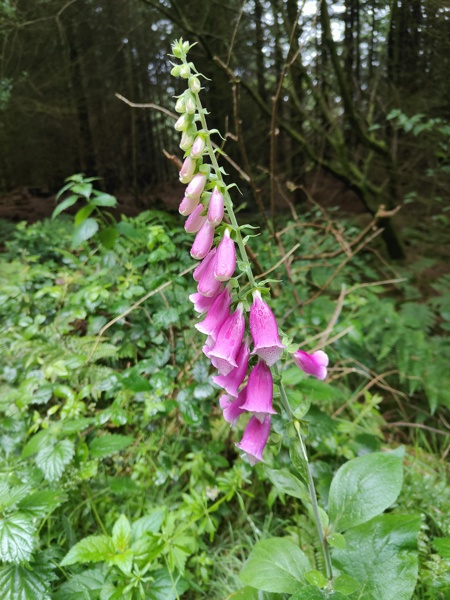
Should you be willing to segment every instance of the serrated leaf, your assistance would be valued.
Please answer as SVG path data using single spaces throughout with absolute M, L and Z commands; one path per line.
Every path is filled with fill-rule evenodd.
M 49 514 L 63 502 L 65 501 L 66 497 L 64 493 L 60 490 L 45 490 L 41 491 L 38 491 L 28 496 L 21 501 L 19 505 L 20 509 L 33 516 L 42 517 Z
M 369 522 L 348 530 L 346 535 L 347 545 L 344 550 L 335 550 L 333 554 L 333 564 L 343 573 L 358 581 L 361 587 L 351 596 L 352 600 L 410 600 L 416 584 L 418 572 L 417 538 L 421 520 L 419 516 L 395 515 L 382 515 L 373 519 Z
M 97 568 L 95 569 L 88 569 L 79 574 L 75 575 L 65 582 L 54 596 L 54 600 L 86 600 L 86 598 L 90 598 L 89 592 L 94 592 L 98 594 L 102 588 L 105 582 L 106 574 L 104 568 Z
M 0 520 L 0 557 L 3 562 L 14 563 L 19 563 L 30 559 L 34 548 L 35 538 L 35 527 L 30 518 L 18 512 Z
M 182 579 L 178 578 L 177 579 L 170 575 L 166 569 L 162 569 L 152 573 L 153 580 L 150 584 L 147 592 L 146 599 L 151 600 L 174 600 L 182 595 L 188 586 Z
M 63 473 L 66 465 L 70 463 L 74 454 L 74 443 L 69 440 L 62 440 L 54 444 L 49 444 L 41 448 L 35 458 L 36 465 L 40 468 L 43 473 L 46 480 L 51 482 L 59 480 Z
M 42 570 L 38 567 L 32 565 L 28 568 L 22 565 L 8 565 L 0 567 L 0 588 L 2 595 L 2 600 L 50 600 L 50 583 L 48 575 L 48 570 Z
M 117 551 L 124 552 L 128 547 L 130 542 L 131 534 L 131 528 L 130 523 L 125 515 L 121 515 L 114 525 L 112 533 L 112 537 L 114 545 Z
M 75 228 L 72 238 L 72 245 L 75 247 L 79 246 L 81 243 L 93 237 L 98 230 L 99 226 L 96 220 L 92 218 L 88 218 Z
M 387 453 L 377 452 L 353 459 L 346 463 L 338 470 L 331 483 L 329 495 L 329 515 L 332 526 L 333 532 L 340 532 L 361 524 L 378 515 L 390 506 L 396 499 L 401 491 L 403 475 L 401 458 Z
M 133 523 L 131 527 L 133 542 L 143 536 L 146 532 L 155 533 L 159 531 L 162 524 L 165 518 L 167 512 L 165 507 L 161 507 L 153 510 L 148 514 L 142 517 Z
M 99 536 L 89 536 L 83 539 L 72 547 L 61 562 L 61 566 L 65 566 L 78 563 L 84 563 L 106 561 L 112 558 L 115 554 L 115 548 L 111 537 L 104 535 Z
M 6 509 L 12 507 L 18 503 L 24 498 L 26 497 L 30 490 L 29 486 L 25 485 L 21 485 L 12 487 L 5 482 L 0 482 L 0 512 L 2 512 Z
M 51 433 L 47 430 L 41 430 L 29 439 L 22 450 L 21 457 L 23 459 L 37 453 L 42 448 L 49 444 L 49 438 L 51 438 Z
M 256 543 L 240 575 L 241 580 L 246 584 L 268 592 L 296 594 L 305 583 L 304 574 L 312 569 L 305 554 L 290 540 L 283 538 L 272 538 Z
M 90 449 L 91 456 L 95 458 L 103 458 L 120 451 L 124 449 L 134 442 L 134 437 L 117 434 L 107 434 L 100 437 L 95 438 L 91 443 L 89 447 Z
M 63 200 L 54 210 L 51 216 L 52 221 L 56 216 L 57 216 L 63 211 L 68 208 L 72 206 L 78 201 L 79 197 L 75 195 L 71 195 Z
M 113 207 L 117 205 L 117 199 L 113 196 L 109 194 L 105 193 L 101 193 L 93 195 L 95 196 L 88 201 L 96 206 L 109 207 Z

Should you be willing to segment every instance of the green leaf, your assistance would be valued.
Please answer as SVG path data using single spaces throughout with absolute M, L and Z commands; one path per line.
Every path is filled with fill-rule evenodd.
M 35 527 L 30 518 L 18 512 L 0 520 L 0 557 L 3 562 L 19 563 L 30 559 L 34 548 L 35 538 Z
M 97 206 L 108 207 L 115 207 L 117 204 L 117 199 L 113 196 L 109 194 L 105 193 L 95 193 L 94 197 L 89 200 L 90 204 Z
M 167 512 L 165 507 L 161 507 L 153 510 L 148 514 L 142 517 L 133 523 L 131 527 L 133 542 L 143 536 L 146 532 L 155 533 L 159 531 L 162 524 L 165 518 Z
M 342 574 L 333 581 L 333 588 L 341 593 L 345 595 L 349 595 L 357 591 L 360 587 L 360 583 L 353 578 L 346 574 Z
M 134 442 L 134 437 L 117 434 L 106 434 L 93 440 L 90 445 L 90 452 L 92 457 L 97 458 L 103 458 L 120 451 L 124 449 Z
M 83 539 L 72 547 L 61 562 L 61 566 L 65 566 L 80 563 L 97 562 L 109 560 L 115 555 L 115 548 L 111 537 L 104 535 L 99 536 L 89 536 Z
M 54 600 L 84 600 L 89 599 L 92 597 L 88 592 L 93 592 L 97 594 L 95 597 L 97 598 L 105 582 L 105 572 L 104 568 L 98 568 L 94 569 L 88 569 L 79 574 L 75 575 L 65 582 L 54 596 Z
M 275 487 L 278 492 L 287 494 L 300 499 L 304 499 L 308 497 L 308 493 L 306 488 L 303 483 L 292 474 L 285 469 L 276 470 L 266 467 L 265 471 L 268 477 Z
M 339 533 L 335 533 L 330 535 L 329 535 L 327 539 L 329 545 L 335 548 L 342 549 L 346 548 L 346 543 L 345 539 L 343 535 Z
M 241 580 L 246 584 L 265 591 L 295 594 L 304 583 L 304 574 L 310 570 L 310 564 L 305 554 L 291 540 L 284 538 L 272 538 L 256 543 L 240 575 Z
M 44 490 L 42 491 L 38 491 L 28 496 L 19 503 L 20 509 L 33 516 L 38 517 L 43 517 L 49 514 L 63 502 L 67 498 L 61 490 Z
M 290 600 L 346 600 L 345 596 L 338 592 L 328 592 L 321 590 L 315 586 L 309 585 L 304 587 L 301 591 L 293 596 L 291 596 Z
M 162 569 L 152 573 L 153 580 L 150 585 L 149 589 L 147 592 L 146 599 L 151 600 L 174 600 L 183 594 L 183 593 L 187 588 L 187 584 L 182 580 L 172 575 L 172 577 L 166 569 Z M 175 581 L 175 586 L 172 582 Z
M 119 235 L 117 228 L 113 226 L 111 226 L 102 229 L 99 233 L 99 237 L 100 241 L 105 248 L 109 249 L 113 248 L 115 242 Z
M 441 557 L 446 560 L 450 560 L 450 538 L 449 537 L 445 538 L 433 538 L 433 545 L 436 549 Z
M 84 222 L 91 214 L 95 209 L 95 206 L 88 204 L 80 209 L 76 214 L 74 220 L 74 226 L 78 226 Z
M 68 208 L 72 206 L 78 201 L 79 197 L 75 195 L 71 195 L 63 200 L 54 210 L 51 217 L 52 221 L 57 216 L 63 211 Z
M 332 481 L 329 494 L 329 515 L 333 531 L 339 532 L 361 524 L 371 519 L 389 507 L 396 499 L 401 491 L 403 474 L 401 458 L 387 453 L 376 452 L 351 460 L 343 465 L 337 472 Z
M 323 588 L 327 584 L 327 580 L 326 578 L 320 571 L 316 570 L 312 570 L 305 573 L 305 578 L 307 582 L 319 588 Z
M 22 450 L 21 457 L 23 459 L 37 453 L 42 448 L 48 445 L 51 435 L 48 430 L 41 430 L 29 439 Z
M 355 579 L 361 586 L 352 597 L 352 600 L 410 600 L 416 584 L 418 572 L 417 538 L 421 521 L 420 516 L 396 515 L 380 515 L 369 522 L 349 530 L 346 535 L 347 545 L 345 550 L 335 550 L 333 554 L 333 563 L 341 572 Z
M 24 498 L 29 494 L 30 490 L 29 486 L 25 485 L 21 485 L 12 487 L 5 482 L 0 482 L 0 512 L 2 512 L 9 508 L 10 509 L 16 505 Z
M 86 200 L 90 198 L 89 197 L 92 191 L 92 185 L 89 183 L 85 182 L 81 182 L 72 186 L 72 191 L 76 194 L 83 196 Z
M 45 571 L 33 565 L 28 568 L 22 565 L 9 565 L 0 567 L 0 587 L 2 600 L 50 600 L 50 581 L 47 568 Z
M 54 444 L 49 444 L 41 448 L 36 456 L 35 460 L 36 464 L 42 471 L 46 480 L 51 482 L 59 480 L 63 473 L 66 465 L 70 463 L 74 454 L 74 443 L 69 440 L 62 440 Z
M 291 444 L 289 451 L 292 463 L 297 470 L 299 474 L 307 484 L 308 480 L 308 466 L 305 460 L 302 452 L 300 443 L 298 440 L 294 440 Z
M 72 245 L 75 247 L 79 246 L 83 242 L 87 240 L 93 236 L 97 231 L 99 227 L 97 221 L 92 218 L 88 218 L 83 222 L 75 228 L 72 239 Z
M 128 547 L 130 542 L 131 534 L 131 528 L 130 523 L 125 515 L 121 515 L 114 525 L 112 533 L 112 537 L 114 545 L 117 551 L 124 552 Z

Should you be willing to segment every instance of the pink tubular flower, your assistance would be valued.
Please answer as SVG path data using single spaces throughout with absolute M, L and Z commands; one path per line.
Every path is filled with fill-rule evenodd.
M 310 354 L 301 350 L 299 350 L 291 356 L 298 367 L 306 373 L 312 375 L 320 380 L 324 380 L 327 375 L 327 368 L 329 361 L 327 354 L 320 350 Z
M 207 176 L 203 173 L 197 173 L 193 178 L 186 188 L 185 195 L 190 198 L 199 198 L 203 192 L 206 182 Z
M 206 143 L 204 138 L 200 135 L 196 137 L 191 149 L 191 156 L 194 160 L 202 157 L 205 147 Z
M 194 304 L 194 310 L 199 313 L 202 314 L 206 313 L 210 308 L 216 297 L 207 297 L 202 294 L 198 293 L 194 293 L 189 296 L 189 300 Z
M 187 216 L 191 214 L 197 206 L 199 202 L 199 198 L 189 198 L 185 196 L 181 202 L 179 206 L 179 211 L 183 216 Z
M 196 208 L 192 212 L 186 220 L 184 228 L 187 233 L 194 233 L 198 232 L 205 222 L 207 217 L 200 214 L 204 211 L 204 207 L 202 204 L 198 204 Z
M 272 312 L 267 303 L 262 300 L 259 291 L 254 291 L 253 296 L 254 300 L 250 312 L 250 329 L 254 344 L 254 349 L 251 355 L 256 354 L 261 358 L 264 359 L 269 366 L 272 366 L 280 357 L 285 347 L 280 340 L 276 320 Z
M 236 264 L 236 253 L 234 241 L 231 239 L 228 227 L 225 231 L 224 236 L 218 246 L 214 274 L 217 280 L 222 281 L 228 281 L 232 276 L 235 270 Z
M 276 413 L 272 406 L 273 394 L 273 381 L 271 371 L 264 361 L 260 360 L 250 373 L 247 386 L 246 402 L 240 407 L 245 410 L 252 413 L 256 418 L 262 422 L 267 415 Z
M 224 322 L 230 316 L 229 308 L 231 301 L 231 294 L 227 287 L 215 298 L 205 319 L 201 322 L 195 325 L 196 329 L 215 340 Z
M 219 401 L 220 405 L 223 410 L 223 415 L 224 419 L 232 425 L 236 424 L 241 414 L 245 412 L 240 406 L 245 400 L 246 388 L 244 387 L 237 398 L 234 398 L 228 395 L 222 395 Z
M 196 235 L 190 253 L 193 259 L 199 260 L 203 259 L 208 253 L 210 251 L 214 236 L 214 227 L 207 219 Z
M 235 445 L 240 449 L 244 451 L 250 464 L 252 465 L 262 460 L 262 454 L 267 442 L 270 432 L 270 425 L 271 419 L 268 415 L 261 423 L 256 417 L 252 417 L 247 425 L 242 439 L 240 443 Z
M 215 297 L 222 284 L 214 277 L 214 270 L 217 253 L 209 262 L 201 273 L 197 288 L 198 292 L 206 296 Z
M 227 392 L 230 396 L 237 397 L 238 395 L 238 389 L 246 376 L 250 352 L 247 340 L 245 338 L 236 357 L 237 367 L 225 376 L 220 375 L 212 377 L 213 381 Z
M 245 327 L 245 320 L 243 314 L 243 307 L 240 303 L 235 311 L 224 322 L 218 334 L 216 342 L 209 355 L 213 364 L 218 370 L 220 375 L 224 376 L 237 367 L 236 357 L 242 343 Z
M 196 161 L 191 158 L 191 156 L 187 156 L 183 163 L 183 164 L 179 173 L 179 178 L 182 183 L 186 184 L 190 182 L 193 178 L 196 166 Z
M 199 282 L 201 276 L 203 272 L 206 268 L 210 260 L 215 256 L 216 252 L 216 248 L 212 248 L 210 252 L 207 255 L 195 269 L 193 272 L 193 279 L 198 282 Z
M 220 224 L 223 218 L 224 212 L 224 201 L 223 196 L 217 187 L 215 187 L 211 195 L 209 203 L 208 212 L 208 219 L 216 225 Z

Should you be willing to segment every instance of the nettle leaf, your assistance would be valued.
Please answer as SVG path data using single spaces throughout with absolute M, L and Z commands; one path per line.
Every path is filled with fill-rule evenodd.
M 91 456 L 95 458 L 102 458 L 124 449 L 134 442 L 134 437 L 117 434 L 106 434 L 93 440 L 90 445 Z
M 351 596 L 351 600 L 410 600 L 414 591 L 418 574 L 418 563 L 417 540 L 421 519 L 410 515 L 381 515 L 364 524 L 351 529 L 346 534 L 347 546 L 342 550 L 333 550 L 333 565 L 343 573 L 358 581 L 361 587 Z
M 95 592 L 97 598 L 105 582 L 106 576 L 105 568 L 97 568 L 95 569 L 89 569 L 70 578 L 67 582 L 63 583 L 59 591 L 54 596 L 54 600 L 84 600 L 91 597 L 90 592 Z
M 261 590 L 271 592 L 296 594 L 305 583 L 304 574 L 311 570 L 308 558 L 293 542 L 285 538 L 272 538 L 256 543 L 240 575 L 241 580 L 246 584 Z
M 2 593 L 2 599 L 7 600 L 50 600 L 50 582 L 51 578 L 48 577 L 48 569 L 42 570 L 34 565 L 29 568 L 22 565 L 7 565 L 0 568 L 0 589 Z
M 113 541 L 111 537 L 104 535 L 99 536 L 89 536 L 83 539 L 72 547 L 61 562 L 61 566 L 65 566 L 80 563 L 84 563 L 106 561 L 112 559 L 115 555 L 115 549 Z
M 392 454 L 376 452 L 349 461 L 338 470 L 332 481 L 329 494 L 329 515 L 333 531 L 339 532 L 361 524 L 378 515 L 390 506 L 396 499 L 401 491 L 403 475 L 401 458 Z
M 18 512 L 0 520 L 0 557 L 5 562 L 18 563 L 29 560 L 34 549 L 35 537 L 35 527 L 30 518 Z
M 24 498 L 27 496 L 30 490 L 29 486 L 25 485 L 22 485 L 11 487 L 5 482 L 0 482 L 0 511 L 2 512 L 9 508 L 10 509 L 16 505 Z
M 125 515 L 121 515 L 114 525 L 112 533 L 112 537 L 114 545 L 117 551 L 124 552 L 128 547 L 130 542 L 131 536 L 131 527 L 130 523 Z
M 70 463 L 74 454 L 74 443 L 69 440 L 63 440 L 53 444 L 49 444 L 40 449 L 35 459 L 36 464 L 42 471 L 46 480 L 50 482 L 59 480 L 63 473 L 66 465 Z
M 19 506 L 21 510 L 25 511 L 27 515 L 38 517 L 43 517 L 49 514 L 63 502 L 65 501 L 66 497 L 64 493 L 60 490 L 42 490 L 29 495 L 20 502 Z

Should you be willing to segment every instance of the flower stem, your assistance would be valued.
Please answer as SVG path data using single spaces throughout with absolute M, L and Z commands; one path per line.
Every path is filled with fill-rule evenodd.
M 281 381 L 281 377 L 277 363 L 272 367 L 278 378 L 278 386 L 283 407 L 291 420 L 293 421 L 299 440 L 301 454 L 306 467 L 308 482 L 308 490 L 310 498 L 316 527 L 324 559 L 326 575 L 330 581 L 332 578 L 332 567 L 330 551 L 320 517 L 319 506 L 314 481 L 312 475 L 306 450 L 300 429 L 300 424 L 295 418 L 293 414 L 283 385 Z

